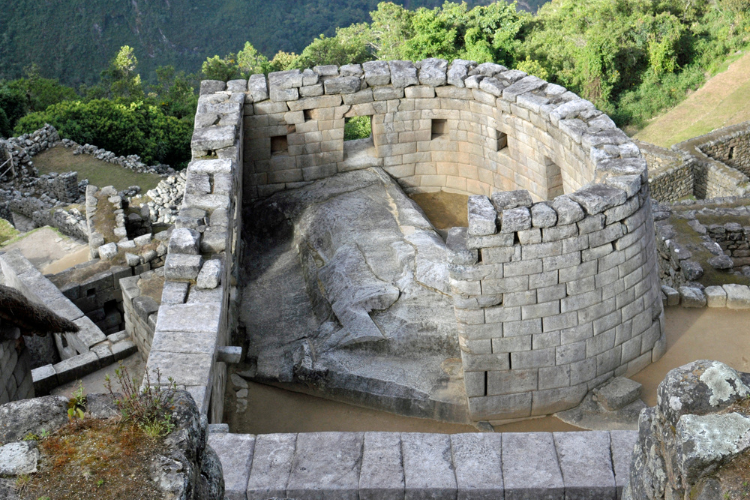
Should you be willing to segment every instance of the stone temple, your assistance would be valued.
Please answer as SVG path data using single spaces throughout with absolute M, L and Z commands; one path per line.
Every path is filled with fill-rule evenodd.
M 176 226 L 197 229 L 210 214 L 200 249 L 211 248 L 215 238 L 230 240 L 223 262 L 231 276 L 221 287 L 242 287 L 237 320 L 249 343 L 248 358 L 258 363 L 253 378 L 330 398 L 403 414 L 458 422 L 503 421 L 549 414 L 578 405 L 588 391 L 612 377 L 636 373 L 663 354 L 666 347 L 646 165 L 637 146 L 591 103 L 557 85 L 496 64 L 430 59 L 419 62 L 382 61 L 251 76 L 250 81 L 203 82 L 182 215 Z M 468 227 L 437 232 L 408 194 L 440 191 L 468 195 Z M 169 253 L 166 278 L 184 279 L 199 271 L 198 257 Z M 369 116 L 373 134 L 367 139 L 344 141 L 346 119 Z M 213 226 L 217 207 L 226 219 L 227 207 L 234 224 Z M 225 379 L 213 369 L 211 379 Z

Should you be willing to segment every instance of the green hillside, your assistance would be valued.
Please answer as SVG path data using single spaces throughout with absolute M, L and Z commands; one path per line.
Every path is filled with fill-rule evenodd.
M 279 50 L 299 53 L 319 34 L 335 35 L 335 28 L 370 20 L 369 13 L 377 8 L 378 0 L 166 0 L 150 1 L 138 0 L 122 1 L 100 0 L 48 0 L 42 4 L 31 0 L 16 0 L 5 3 L 0 24 L 0 79 L 19 78 L 30 63 L 38 64 L 43 76 L 57 79 L 68 85 L 89 84 L 97 82 L 99 73 L 121 46 L 128 45 L 134 48 L 140 62 L 140 70 L 145 80 L 155 80 L 155 67 L 173 65 L 179 70 L 196 72 L 207 57 L 238 51 L 247 40 L 269 58 Z M 443 0 L 395 0 L 400 4 L 412 9 L 424 6 L 432 8 L 442 4 Z M 518 5 L 523 8 L 534 9 L 546 0 L 528 0 Z M 468 5 L 488 4 L 491 0 L 469 0 Z

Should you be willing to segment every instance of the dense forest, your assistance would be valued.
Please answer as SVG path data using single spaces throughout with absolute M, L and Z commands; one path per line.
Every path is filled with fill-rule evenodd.
M 40 67 L 43 75 L 73 86 L 96 83 L 99 71 L 122 45 L 132 46 L 141 59 L 141 71 L 145 80 L 154 80 L 156 67 L 169 65 L 188 72 L 197 72 L 206 57 L 235 50 L 249 39 L 259 51 L 269 56 L 279 51 L 299 53 L 315 37 L 321 34 L 334 35 L 335 28 L 369 20 L 368 13 L 376 8 L 378 0 L 141 0 L 120 1 L 104 0 L 48 0 L 42 3 L 30 0 L 4 1 L 0 23 L 0 78 L 17 78 L 23 75 L 23 68 L 33 62 Z M 443 0 L 395 0 L 411 9 L 439 6 Z M 469 0 L 470 5 L 486 4 L 491 0 Z M 529 0 L 529 8 L 534 8 L 545 0 Z
M 553 0 L 532 14 L 504 1 L 475 5 L 447 1 L 439 7 L 412 10 L 391 2 L 380 2 L 369 14 L 369 22 L 355 23 L 309 39 L 301 51 L 279 50 L 270 58 L 255 37 L 203 58 L 199 73 L 181 70 L 184 64 L 153 67 L 152 52 L 140 53 L 137 44 L 120 46 L 109 53 L 112 59 L 90 73 L 97 78 L 74 89 L 50 77 L 49 71 L 26 57 L 22 78 L 0 80 L 0 136 L 34 131 L 46 122 L 55 126 L 64 137 L 95 144 L 121 154 L 140 154 L 146 161 L 167 163 L 180 168 L 190 158 L 189 142 L 197 99 L 197 86 L 201 78 L 230 80 L 254 74 L 326 64 L 359 63 L 375 59 L 461 58 L 503 64 L 560 84 L 585 97 L 612 116 L 619 125 L 636 129 L 661 110 L 675 105 L 720 67 L 726 57 L 750 46 L 750 0 Z M 80 68 L 66 60 L 65 69 Z M 289 37 L 300 34 L 290 26 Z M 193 34 L 187 31 L 182 36 L 189 40 Z M 140 34 L 147 28 L 138 24 Z

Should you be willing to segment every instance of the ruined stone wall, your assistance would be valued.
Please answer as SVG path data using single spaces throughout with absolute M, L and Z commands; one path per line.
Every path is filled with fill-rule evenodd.
M 240 256 L 242 192 L 242 112 L 247 86 L 247 80 L 227 82 L 202 81 L 192 145 L 193 161 L 188 165 L 185 192 L 175 226 L 169 240 L 164 270 L 165 281 L 147 364 L 151 380 L 155 382 L 157 368 L 163 381 L 170 377 L 193 396 L 200 411 L 212 422 L 222 422 L 226 366 L 220 355 L 222 348 L 229 345 L 234 320 L 230 312 L 230 294 L 235 286 L 238 272 L 237 265 Z
M 750 176 L 750 122 L 745 122 L 743 127 L 738 128 L 729 134 L 714 140 L 708 142 L 700 147 L 701 151 L 710 157 L 716 160 L 724 163 L 738 170 L 744 174 Z
M 431 59 L 419 62 L 397 61 L 319 67 L 250 77 L 244 113 L 244 194 L 249 201 L 353 169 L 381 166 L 408 192 L 444 191 L 471 194 L 469 235 L 453 230 L 447 245 L 456 252 L 452 282 L 467 391 L 472 419 L 496 421 L 547 414 L 577 405 L 589 389 L 616 374 L 635 373 L 663 354 L 665 343 L 646 164 L 633 142 L 589 102 L 559 86 L 498 65 Z M 372 116 L 372 141 L 344 142 L 345 119 L 356 116 Z
M 674 202 L 687 197 L 695 195 L 695 172 L 679 152 L 663 148 L 639 141 L 635 141 L 648 165 L 649 173 L 649 187 L 651 197 L 661 202 Z

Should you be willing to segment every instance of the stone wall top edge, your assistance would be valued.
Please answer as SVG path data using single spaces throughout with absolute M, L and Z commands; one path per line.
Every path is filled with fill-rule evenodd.
M 505 113 L 516 115 L 534 113 L 546 124 L 544 128 L 552 127 L 569 138 L 571 146 L 581 148 L 587 161 L 595 166 L 595 174 L 590 184 L 603 183 L 606 178 L 640 173 L 646 183 L 646 165 L 643 161 L 640 172 L 634 172 L 630 164 L 625 174 L 612 163 L 642 158 L 638 145 L 619 129 L 609 117 L 596 108 L 593 104 L 560 86 L 494 63 L 478 64 L 472 61 L 455 60 L 451 63 L 441 59 L 426 59 L 415 63 L 410 61 L 378 61 L 340 66 L 320 66 L 302 71 L 298 69 L 272 73 L 267 76 L 262 74 L 252 75 L 246 83 L 242 79 L 226 83 L 219 81 L 204 81 L 201 85 L 202 95 L 219 92 L 246 92 L 246 103 L 253 105 L 263 102 L 285 104 L 286 110 L 306 109 L 304 105 L 290 103 L 306 101 L 312 107 L 346 106 L 347 96 L 368 94 L 355 102 L 372 102 L 374 89 L 391 88 L 404 89 L 417 86 L 434 88 L 449 86 L 471 90 L 473 99 L 492 101 Z M 337 103 L 321 102 L 323 97 L 338 97 Z M 389 98 L 404 98 L 402 94 Z
M 736 137 L 750 133 L 750 121 L 746 121 L 741 123 L 717 129 L 705 134 L 691 138 L 671 146 L 672 150 L 693 156 L 692 151 L 697 150 L 701 152 L 700 148 L 710 145 L 714 145 Z

